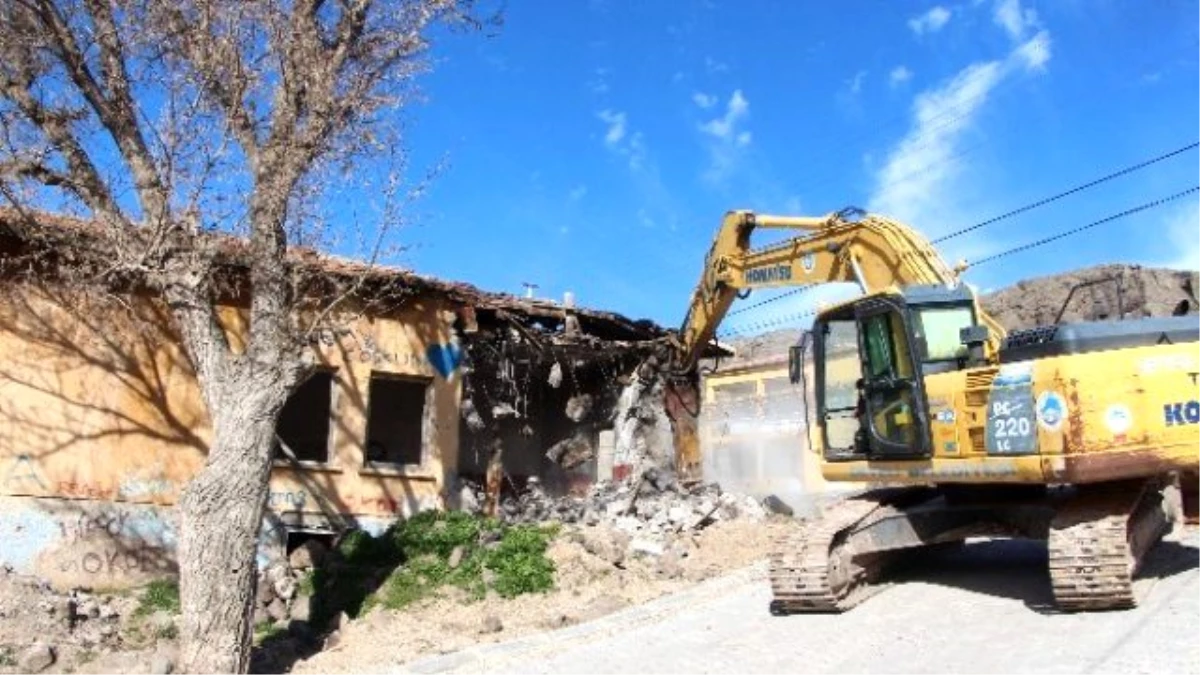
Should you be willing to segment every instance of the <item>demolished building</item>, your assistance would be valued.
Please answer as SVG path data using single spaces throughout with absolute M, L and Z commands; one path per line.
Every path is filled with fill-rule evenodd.
M 577 492 L 652 453 L 674 463 L 671 428 L 662 405 L 645 403 L 647 387 L 634 370 L 661 345 L 665 332 L 656 324 L 549 300 L 524 298 L 301 250 L 296 256 L 328 280 L 356 277 L 387 301 L 356 305 L 336 327 L 315 333 L 311 344 L 322 367 L 292 395 L 282 413 L 260 550 L 260 565 L 310 538 L 330 538 L 351 527 L 379 533 L 397 519 L 424 509 L 461 507 L 464 483 L 486 484 L 487 508 L 533 479 L 546 491 Z M 56 246 L 60 234 L 86 230 L 86 222 L 39 216 L 36 223 L 0 213 L 0 413 L 0 564 L 65 587 L 116 587 L 136 584 L 174 570 L 175 504 L 188 480 L 201 467 L 210 430 L 195 376 L 161 302 L 134 292 L 93 294 L 59 283 L 53 267 L 25 264 L 32 249 Z M 233 296 L 219 311 L 228 333 L 244 331 L 245 307 Z

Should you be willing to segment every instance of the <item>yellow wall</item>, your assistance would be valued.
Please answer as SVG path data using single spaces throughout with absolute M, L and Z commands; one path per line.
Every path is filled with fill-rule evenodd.
M 127 306 L 65 294 L 57 290 L 9 284 L 0 295 L 0 495 L 109 500 L 114 502 L 173 504 L 190 477 L 200 468 L 210 431 L 193 372 L 168 327 L 169 319 L 149 302 L 130 298 Z M 434 298 L 414 298 L 397 318 L 356 319 L 340 335 L 325 334 L 318 347 L 320 358 L 335 371 L 330 461 L 322 466 L 299 469 L 280 466 L 272 472 L 269 508 L 275 512 L 357 514 L 382 517 L 437 505 L 447 465 L 453 467 L 458 444 L 459 372 L 441 375 L 430 362 L 429 349 L 458 353 L 450 338 L 451 309 Z M 424 461 L 417 469 L 384 471 L 363 468 L 368 385 L 372 371 L 427 378 L 432 389 L 427 397 Z M 227 309 L 222 316 L 233 334 L 240 332 L 240 313 Z

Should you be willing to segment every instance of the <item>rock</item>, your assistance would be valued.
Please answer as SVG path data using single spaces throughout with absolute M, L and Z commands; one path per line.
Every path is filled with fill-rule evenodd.
M 164 654 L 156 653 L 151 658 L 148 670 L 149 675 L 169 675 L 174 671 L 175 664 L 172 658 Z
M 103 620 L 111 620 L 119 618 L 119 611 L 110 604 L 105 604 L 100 607 L 99 617 Z
M 289 564 L 293 570 L 305 570 L 320 566 L 328 554 L 328 548 L 320 541 L 316 539 L 308 539 L 289 555 Z
M 465 547 L 460 545 L 455 547 L 451 552 L 447 563 L 450 569 L 457 569 L 461 563 L 465 554 Z
M 558 389 L 562 382 L 562 369 L 560 364 L 556 361 L 551 367 L 547 382 L 553 389 Z
M 481 632 L 485 634 L 496 633 L 503 630 L 503 625 L 500 619 L 494 615 L 488 615 L 483 621 Z
M 287 619 L 288 615 L 287 607 L 281 599 L 277 598 L 266 608 L 266 613 L 272 621 L 277 622 Z
M 94 599 L 88 599 L 82 601 L 78 606 L 76 614 L 81 617 L 92 619 L 100 617 L 100 606 Z
M 307 596 L 300 595 L 294 598 L 290 610 L 290 617 L 294 620 L 306 622 L 310 621 L 311 615 L 311 599 Z
M 582 394 L 571 398 L 567 402 L 565 409 L 565 413 L 568 418 L 577 423 L 582 422 L 592 410 L 594 403 L 593 397 L 589 394 Z
M 664 548 L 661 543 L 645 538 L 637 538 L 632 541 L 629 547 L 631 552 L 657 557 L 664 555 Z
M 298 584 L 292 576 L 288 575 L 279 577 L 274 584 L 274 590 L 279 599 L 286 601 L 291 600 L 296 594 Z
M 55 647 L 41 643 L 36 643 L 25 649 L 18 658 L 19 667 L 22 672 L 33 673 L 41 672 L 55 663 L 57 655 Z
M 259 604 L 265 606 L 275 599 L 275 594 L 272 580 L 268 578 L 266 574 L 262 574 L 259 578 L 256 591 L 256 597 Z
M 681 562 L 679 555 L 672 550 L 667 552 L 658 559 L 657 570 L 658 574 L 663 577 L 669 579 L 676 579 L 682 577 L 684 571 Z
M 460 489 L 459 502 L 459 506 L 461 510 L 470 513 L 479 513 L 482 507 L 479 498 L 472 486 L 465 485 Z
M 327 651 L 336 647 L 341 642 L 342 634 L 340 630 L 334 630 L 326 636 L 322 648 L 323 651 Z
M 764 499 L 762 505 L 767 512 L 790 517 L 794 516 L 794 512 L 793 508 L 782 500 L 777 495 L 772 494 Z

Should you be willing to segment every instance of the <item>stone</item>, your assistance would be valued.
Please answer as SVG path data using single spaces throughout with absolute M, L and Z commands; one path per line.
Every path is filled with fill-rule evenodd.
M 288 615 L 287 607 L 281 599 L 275 598 L 266 610 L 267 614 L 272 621 L 277 622 L 287 619 Z
M 463 560 L 465 553 L 465 547 L 460 545 L 455 547 L 451 552 L 447 563 L 450 569 L 457 569 Z
M 561 384 L 563 375 L 561 365 L 556 361 L 551 367 L 547 382 L 552 388 L 557 389 Z
M 77 616 L 84 617 L 91 619 L 98 618 L 100 615 L 100 606 L 94 599 L 88 599 L 83 601 L 78 605 Z
M 290 610 L 290 617 L 294 620 L 308 622 L 311 618 L 311 598 L 301 595 L 294 598 Z
M 503 630 L 503 625 L 499 617 L 493 615 L 489 615 L 483 619 L 481 632 L 485 634 L 497 633 Z
M 631 552 L 656 557 L 664 555 L 664 548 L 661 543 L 645 538 L 637 538 L 631 541 L 629 548 Z
M 794 512 L 793 508 L 777 496 L 773 494 L 765 498 L 762 505 L 767 512 L 790 517 L 794 516 Z
M 468 485 L 464 485 L 460 490 L 459 501 L 459 506 L 461 510 L 470 513 L 479 513 L 482 508 L 480 501 L 474 489 Z
M 151 658 L 148 670 L 149 675 L 169 675 L 174 671 L 175 663 L 171 657 L 160 653 L 156 653 Z
M 669 579 L 676 579 L 682 577 L 684 572 L 679 555 L 673 551 L 668 551 L 658 559 L 657 570 L 658 574 L 663 577 Z
M 290 600 L 295 596 L 298 585 L 295 579 L 291 575 L 279 577 L 273 585 L 275 592 L 279 599 L 286 601 Z
M 20 655 L 18 659 L 19 668 L 22 672 L 33 673 L 41 672 L 55 663 L 57 656 L 56 649 L 52 646 L 41 643 L 36 643 L 25 649 Z
M 256 597 L 259 604 L 265 606 L 275 599 L 275 594 L 272 580 L 268 578 L 266 574 L 262 574 L 259 578 L 256 591 Z
M 321 566 L 329 552 L 327 547 L 320 541 L 316 539 L 307 539 L 289 555 L 289 564 L 293 570 L 305 570 Z
M 105 604 L 100 607 L 99 617 L 104 620 L 111 620 L 119 618 L 119 612 L 115 607 L 110 604 Z
M 325 637 L 322 648 L 323 651 L 327 651 L 338 646 L 342 638 L 342 634 L 340 630 L 334 630 Z

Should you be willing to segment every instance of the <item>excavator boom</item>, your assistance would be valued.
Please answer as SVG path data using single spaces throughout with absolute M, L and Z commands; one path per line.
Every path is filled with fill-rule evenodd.
M 770 288 L 841 282 L 856 282 L 865 293 L 918 284 L 959 285 L 959 270 L 951 269 L 922 235 L 898 221 L 850 208 L 820 217 L 773 216 L 744 211 L 729 211 L 725 217 L 706 258 L 701 279 L 694 291 L 679 336 L 676 370 L 687 371 L 693 368 L 740 292 L 747 289 Z M 801 235 L 758 250 L 751 250 L 751 234 L 758 229 L 800 230 Z M 988 351 L 995 355 L 1005 334 L 1001 326 L 983 311 L 976 300 L 976 315 L 989 329 Z

